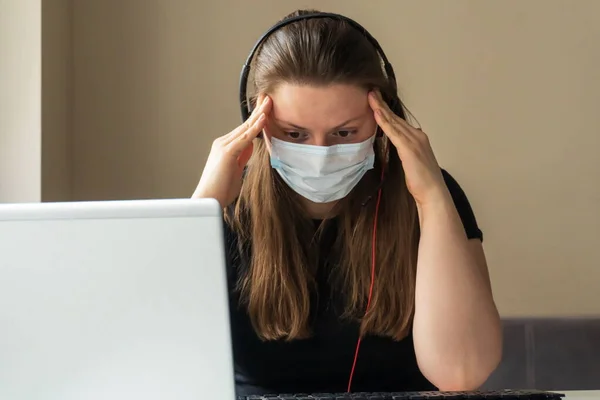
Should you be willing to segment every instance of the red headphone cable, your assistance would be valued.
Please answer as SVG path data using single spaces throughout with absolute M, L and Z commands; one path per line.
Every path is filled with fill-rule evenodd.
M 365 314 L 369 311 L 375 279 L 376 255 L 376 247 L 377 227 L 379 208 L 381 200 L 382 192 L 381 183 L 379 187 L 375 212 L 373 228 L 372 241 L 372 255 L 371 276 L 371 280 L 367 303 Z M 359 337 L 357 341 L 353 363 L 349 379 L 347 388 L 347 392 L 351 392 L 351 388 L 356 365 L 357 363 L 361 341 L 361 336 L 359 332 Z M 384 169 L 382 167 L 381 181 L 383 182 L 384 173 Z

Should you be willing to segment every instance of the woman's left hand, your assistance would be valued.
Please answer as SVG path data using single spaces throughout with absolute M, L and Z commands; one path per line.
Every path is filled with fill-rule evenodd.
M 397 149 L 404 170 L 407 187 L 414 198 L 418 206 L 423 206 L 432 202 L 447 199 L 448 192 L 439 166 L 427 136 L 422 130 L 414 128 L 391 110 L 378 91 L 374 91 L 369 94 L 369 103 L 374 112 L 376 122 Z

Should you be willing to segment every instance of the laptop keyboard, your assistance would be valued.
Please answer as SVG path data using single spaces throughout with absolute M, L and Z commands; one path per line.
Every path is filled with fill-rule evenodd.
M 360 393 L 326 393 L 304 394 L 289 394 L 255 395 L 238 397 L 238 400 L 457 400 L 461 399 L 476 400 L 559 400 L 565 395 L 559 393 L 531 390 L 503 390 L 499 391 L 482 391 L 460 392 L 400 392 L 396 393 L 386 392 Z

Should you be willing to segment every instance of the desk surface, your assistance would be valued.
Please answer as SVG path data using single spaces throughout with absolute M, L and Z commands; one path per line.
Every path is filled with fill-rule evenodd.
M 584 391 L 563 391 L 557 390 L 556 392 L 565 394 L 565 400 L 600 400 L 600 390 Z

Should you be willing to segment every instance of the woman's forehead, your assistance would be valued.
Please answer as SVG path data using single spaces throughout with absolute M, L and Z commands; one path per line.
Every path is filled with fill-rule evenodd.
M 372 116 L 367 96 L 367 90 L 358 86 L 341 84 L 324 86 L 317 86 L 286 84 L 280 84 L 270 95 L 273 101 L 272 114 L 275 120 L 286 123 L 313 129 L 326 129 L 340 125 L 349 120 L 365 119 Z

